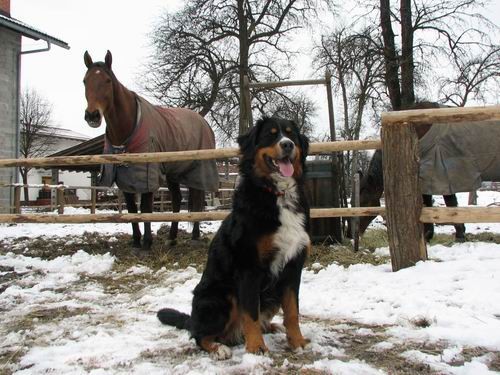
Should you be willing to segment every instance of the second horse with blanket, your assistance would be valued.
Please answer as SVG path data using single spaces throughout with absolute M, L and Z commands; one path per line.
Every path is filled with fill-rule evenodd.
M 215 139 L 213 131 L 203 117 L 191 110 L 180 108 L 166 108 L 152 105 L 148 101 L 129 90 L 118 81 L 111 68 L 112 56 L 108 50 L 104 62 L 93 62 L 89 54 L 85 52 L 84 59 L 87 70 L 84 80 L 86 100 L 88 105 L 85 114 L 85 119 L 90 126 L 95 128 L 100 126 L 103 117 L 106 121 L 105 153 L 127 153 L 160 152 L 211 149 L 215 149 Z M 195 211 L 202 211 L 205 191 L 218 191 L 218 175 L 215 160 L 203 160 L 166 163 L 120 164 L 109 164 L 104 166 L 101 175 L 101 184 L 110 186 L 115 182 L 124 195 L 129 213 L 137 213 L 138 209 L 135 200 L 135 194 L 141 194 L 140 213 L 151 213 L 153 209 L 153 194 L 161 185 L 165 178 L 172 197 L 172 212 L 180 212 L 181 198 L 180 183 L 189 188 L 188 209 Z M 145 221 L 142 248 L 149 249 L 152 243 L 151 224 Z M 140 248 L 141 234 L 138 223 L 133 223 L 133 245 Z M 168 238 L 174 243 L 178 232 L 178 222 L 172 222 Z M 194 223 L 192 239 L 198 239 L 200 235 L 199 223 Z

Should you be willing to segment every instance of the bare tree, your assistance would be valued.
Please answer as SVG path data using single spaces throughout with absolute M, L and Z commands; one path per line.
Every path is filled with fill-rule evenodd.
M 172 15 L 166 14 L 152 33 L 152 41 L 155 51 L 147 68 L 145 89 L 166 104 L 180 105 L 199 109 L 202 114 L 210 114 L 219 136 L 233 135 L 246 130 L 249 125 L 248 120 L 234 121 L 238 117 L 240 109 L 247 113 L 251 113 L 250 109 L 243 108 L 246 104 L 240 96 L 244 76 L 248 76 L 251 81 L 278 80 L 287 78 L 289 74 L 289 58 L 294 54 L 284 47 L 284 42 L 290 34 L 305 22 L 307 12 L 313 9 L 313 0 L 188 0 L 181 11 Z M 268 95 L 259 91 L 257 95 Z
M 401 0 L 399 9 L 397 5 L 391 6 L 390 0 L 380 0 L 380 22 L 384 45 L 384 58 L 386 69 L 386 83 L 393 111 L 413 105 L 415 101 L 415 85 L 418 81 L 419 71 L 431 70 L 433 64 L 438 65 L 439 60 L 451 60 L 458 69 L 469 69 L 467 61 L 471 62 L 477 58 L 464 59 L 473 46 L 492 45 L 491 52 L 499 47 L 490 42 L 490 35 L 487 30 L 498 32 L 498 28 L 483 16 L 475 11 L 484 4 L 479 0 L 445 0 L 437 2 L 431 2 L 427 0 Z M 478 63 L 475 67 L 485 71 L 486 81 L 496 77 L 486 73 L 490 65 Z M 401 39 L 397 43 L 392 25 L 399 24 Z M 480 91 L 469 90 L 468 93 L 480 93 Z M 447 99 L 452 98 L 453 94 L 448 93 Z M 487 54 L 483 59 L 485 63 L 488 59 Z
M 329 34 L 322 36 L 321 44 L 316 47 L 315 64 L 319 69 L 329 69 L 332 73 L 332 77 L 336 86 L 340 91 L 342 100 L 343 126 L 340 133 L 342 138 L 350 140 L 358 139 L 364 122 L 365 113 L 369 105 L 373 106 L 382 101 L 382 97 L 385 90 L 383 75 L 382 43 L 376 29 L 367 27 L 357 32 L 354 28 L 342 27 Z M 349 190 L 347 182 L 352 180 L 353 173 L 359 169 L 357 153 L 346 151 L 343 155 L 342 190 L 346 201 Z
M 445 103 L 449 102 L 457 106 L 461 107 L 465 106 L 470 96 L 485 103 L 487 94 L 492 93 L 497 95 L 500 90 L 500 45 L 491 45 L 484 48 L 480 48 L 479 52 L 473 52 L 472 48 L 464 51 L 467 54 L 455 54 L 452 59 L 454 75 L 449 77 L 445 77 L 441 79 L 440 88 L 440 92 Z
M 55 128 L 49 126 L 51 120 L 52 108 L 49 102 L 41 96 L 33 89 L 24 89 L 21 94 L 20 101 L 20 153 L 23 158 L 31 158 L 44 156 L 51 151 L 52 147 L 55 143 L 54 136 Z M 23 184 L 27 186 L 28 180 L 28 174 L 32 167 L 19 167 L 20 172 Z M 27 202 L 29 199 L 28 188 L 24 187 L 24 197 Z
M 260 101 L 259 111 L 262 115 L 271 114 L 269 115 L 289 119 L 295 121 L 301 131 L 310 137 L 313 133 L 314 128 L 313 119 L 317 112 L 317 105 L 303 93 L 293 94 L 278 92 L 272 92 L 269 96 L 264 97 L 270 101 L 262 104 Z

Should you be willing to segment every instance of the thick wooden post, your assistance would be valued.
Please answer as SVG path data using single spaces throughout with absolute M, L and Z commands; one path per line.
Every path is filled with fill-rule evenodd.
M 423 225 L 419 220 L 422 208 L 422 197 L 419 184 L 418 140 L 414 127 L 407 123 L 388 125 L 383 124 L 382 129 L 383 170 L 386 211 L 386 217 L 392 266 L 393 272 L 414 265 L 419 261 L 427 259 L 427 251 L 423 231 Z

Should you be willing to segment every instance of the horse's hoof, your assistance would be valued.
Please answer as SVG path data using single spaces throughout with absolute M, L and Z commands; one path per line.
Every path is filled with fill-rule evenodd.
M 175 247 L 177 244 L 177 240 L 175 239 L 171 240 L 170 239 L 167 243 L 167 246 L 171 247 Z
M 457 237 L 456 236 L 455 241 L 461 243 L 466 242 L 466 238 L 464 237 Z
M 133 241 L 129 244 L 134 248 L 137 249 L 141 249 L 142 247 L 140 241 Z
M 144 241 L 142 246 L 142 250 L 146 251 L 150 251 L 152 246 L 152 241 Z

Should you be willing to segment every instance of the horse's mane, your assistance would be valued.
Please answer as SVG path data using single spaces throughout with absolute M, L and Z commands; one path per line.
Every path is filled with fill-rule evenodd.
M 366 187 L 370 186 L 383 188 L 383 179 L 382 156 L 382 150 L 378 149 L 380 150 L 376 150 L 371 159 L 367 171 L 363 175 L 363 177 L 360 183 L 361 187 Z

